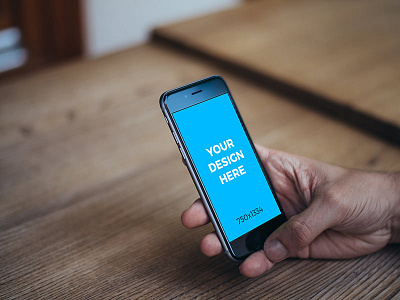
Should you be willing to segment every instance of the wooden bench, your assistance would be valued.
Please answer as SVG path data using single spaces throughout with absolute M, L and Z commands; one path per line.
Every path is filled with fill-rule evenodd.
M 344 0 L 335 1 L 325 0 L 289 0 L 281 1 L 267 0 L 265 1 L 250 1 L 236 8 L 156 29 L 153 34 L 154 39 L 185 49 L 212 60 L 251 81 L 279 92 L 288 98 L 318 109 L 365 131 L 400 145 L 400 2 L 396 0 L 354 0 L 350 1 Z

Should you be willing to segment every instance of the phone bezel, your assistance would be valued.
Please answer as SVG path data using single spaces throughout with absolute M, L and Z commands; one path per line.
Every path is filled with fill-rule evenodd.
M 172 133 L 185 160 L 189 171 L 206 209 L 212 223 L 227 255 L 233 260 L 240 261 L 244 259 L 252 253 L 261 249 L 267 236 L 287 220 L 268 175 L 260 159 L 230 91 L 224 80 L 219 75 L 214 75 L 163 93 L 160 98 L 160 106 Z M 281 214 L 259 226 L 238 238 L 230 242 L 228 240 L 210 199 L 199 175 L 189 152 L 172 115 L 175 112 L 219 96 L 227 93 L 243 128 L 249 142 L 279 207 Z M 179 103 L 175 103 L 179 100 L 186 100 Z

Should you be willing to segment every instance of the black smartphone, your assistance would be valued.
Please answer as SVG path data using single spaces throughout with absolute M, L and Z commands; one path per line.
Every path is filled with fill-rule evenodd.
M 271 182 L 261 162 L 225 81 L 219 76 L 212 76 L 166 92 L 160 97 L 160 106 L 192 178 L 226 254 L 232 259 L 237 261 L 242 260 L 252 253 L 261 249 L 267 237 L 277 228 L 287 220 L 272 186 Z

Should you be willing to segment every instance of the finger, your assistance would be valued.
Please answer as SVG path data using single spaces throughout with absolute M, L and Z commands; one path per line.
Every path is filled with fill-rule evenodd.
M 202 240 L 200 246 L 201 251 L 207 256 L 210 257 L 223 253 L 223 249 L 221 244 L 215 232 L 214 232 L 207 234 Z
M 309 207 L 299 214 L 292 217 L 269 236 L 264 246 L 264 250 L 267 257 L 272 261 L 280 261 L 290 256 L 295 256 L 299 254 L 302 256 L 307 255 L 308 251 L 308 245 L 325 230 L 333 226 L 337 221 L 333 209 L 328 205 L 321 201 L 317 201 L 312 203 Z M 303 249 L 307 247 L 304 251 Z
M 184 226 L 190 229 L 205 225 L 206 224 L 210 221 L 206 211 L 200 199 L 197 199 L 189 208 L 182 213 L 181 217 L 181 221 Z
M 256 252 L 249 256 L 241 265 L 239 269 L 242 275 L 246 276 L 247 277 L 254 277 L 259 276 L 274 266 L 274 262 L 270 261 L 266 256 L 263 250 Z
M 269 149 L 258 144 L 254 144 L 255 147 L 259 156 L 262 161 L 265 161 L 270 154 L 270 149 Z

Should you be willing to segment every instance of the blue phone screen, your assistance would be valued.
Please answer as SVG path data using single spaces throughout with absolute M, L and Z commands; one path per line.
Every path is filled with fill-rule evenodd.
M 277 204 L 240 121 L 228 94 L 227 93 L 173 113 L 173 117 L 213 206 L 229 242 L 234 240 L 282 213 Z

